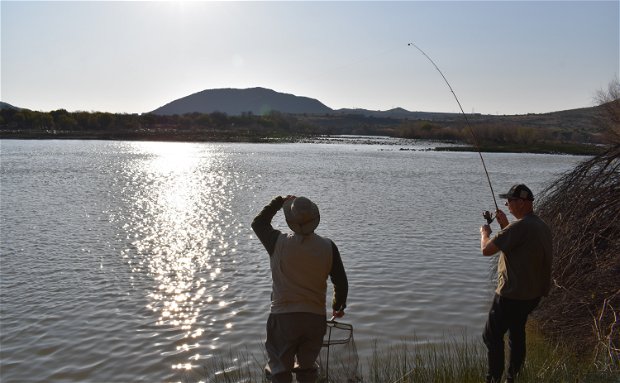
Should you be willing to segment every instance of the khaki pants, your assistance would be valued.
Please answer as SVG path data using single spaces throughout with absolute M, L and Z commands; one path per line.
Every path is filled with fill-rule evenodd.
M 318 376 L 318 371 L 316 361 L 321 349 L 326 328 L 326 316 L 309 313 L 286 313 L 282 314 L 270 314 L 267 323 L 267 339 L 265 343 L 268 359 L 268 364 L 265 371 L 273 383 L 290 383 L 292 379 L 292 372 L 295 372 L 297 381 L 301 383 L 314 383 Z

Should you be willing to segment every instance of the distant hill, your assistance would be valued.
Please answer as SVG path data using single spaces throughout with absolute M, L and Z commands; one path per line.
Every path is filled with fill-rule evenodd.
M 417 119 L 440 120 L 448 118 L 453 118 L 459 115 L 454 113 L 412 112 L 402 108 L 396 108 L 386 111 L 359 109 L 350 109 L 346 108 L 335 110 L 325 105 L 316 99 L 278 92 L 270 89 L 255 87 L 257 88 L 239 89 L 230 88 L 220 89 L 208 89 L 173 101 L 150 112 L 157 115 L 181 115 L 191 113 L 208 113 L 220 112 L 232 116 L 237 116 L 245 114 L 264 115 L 276 111 L 286 114 L 299 114 L 322 115 L 327 114 L 339 116 L 351 115 L 380 118 L 403 119 Z
M 557 140 L 576 142 L 597 142 L 605 124 L 606 113 L 603 107 L 592 107 L 538 114 L 502 115 L 467 114 L 467 119 L 460 113 L 422 112 L 396 108 L 384 111 L 360 109 L 332 109 L 315 99 L 277 92 L 273 90 L 263 88 L 206 90 L 172 101 L 150 113 L 163 116 L 221 112 L 231 116 L 252 115 L 261 116 L 273 111 L 277 111 L 285 115 L 296 115 L 296 122 L 312 126 L 322 133 L 337 134 L 375 134 L 390 135 L 397 131 L 403 132 L 416 131 L 426 122 L 430 122 L 426 129 L 433 129 L 439 135 L 434 139 L 450 139 L 446 134 L 466 128 L 468 123 L 476 129 L 483 138 L 485 133 L 491 131 L 498 132 L 503 129 L 511 134 L 533 137 L 536 131 Z M 411 133 L 415 137 L 433 138 L 429 131 L 418 134 Z
M 461 114 L 438 112 L 427 112 L 409 111 L 403 108 L 396 108 L 384 111 L 379 111 L 363 109 L 349 109 L 345 108 L 336 110 L 334 114 L 355 115 L 361 115 L 367 117 L 401 119 L 414 119 L 418 120 L 422 119 L 429 120 L 443 120 L 462 116 Z
M 208 113 L 221 112 L 231 116 L 244 114 L 265 115 L 272 111 L 276 111 L 288 114 L 321 114 L 330 113 L 334 111 L 315 99 L 276 92 L 272 90 L 258 87 L 246 89 L 217 89 L 205 90 L 173 101 L 151 112 L 157 115 L 168 115 L 194 113 Z
M 3 102 L 0 101 L 0 110 L 9 109 L 20 109 L 10 104 Z

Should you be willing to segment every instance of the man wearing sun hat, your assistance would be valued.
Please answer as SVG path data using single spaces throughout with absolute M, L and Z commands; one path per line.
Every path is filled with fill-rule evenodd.
M 295 371 L 297 381 L 301 383 L 315 382 L 318 376 L 316 361 L 323 343 L 323 337 L 326 331 L 326 304 L 327 280 L 329 276 L 334 286 L 334 294 L 332 302 L 332 316 L 343 317 L 348 291 L 348 281 L 338 249 L 330 239 L 320 236 L 314 232 L 321 220 L 317 205 L 307 198 L 291 196 L 283 197 L 279 196 L 273 199 L 253 220 L 252 228 L 269 254 L 272 279 L 271 310 L 267 324 L 267 339 L 265 344 L 268 357 L 266 372 L 271 381 L 277 383 L 288 383 L 292 381 L 292 372 Z M 272 227 L 271 222 L 273 217 L 282 208 L 287 224 L 293 233 L 284 233 Z
M 481 250 L 483 255 L 490 256 L 500 252 L 498 263 L 498 284 L 483 335 L 483 339 L 488 349 L 488 364 L 487 383 L 499 383 L 504 369 L 504 333 L 509 332 L 509 365 L 507 373 L 507 382 L 513 382 L 524 363 L 526 350 L 525 341 L 525 327 L 528 315 L 536 308 L 542 296 L 546 296 L 550 288 L 552 259 L 552 240 L 551 231 L 547 224 L 534 214 L 533 209 L 534 196 L 531 190 L 524 184 L 514 184 L 507 193 L 498 195 L 507 200 L 505 204 L 516 220 L 510 224 L 503 211 L 498 209 L 496 213 L 497 220 L 502 230 L 490 239 L 491 228 L 488 224 L 481 227 Z

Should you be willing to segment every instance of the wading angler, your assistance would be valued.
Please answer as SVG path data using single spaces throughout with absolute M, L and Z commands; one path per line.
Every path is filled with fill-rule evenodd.
M 309 198 L 290 196 L 285 197 L 277 196 L 253 219 L 252 228 L 269 254 L 272 279 L 271 310 L 267 324 L 267 339 L 265 344 L 268 358 L 266 369 L 266 377 L 274 383 L 288 383 L 292 381 L 292 373 L 295 372 L 297 383 L 314 383 L 318 377 L 317 358 L 320 352 L 327 327 L 326 320 L 326 303 L 327 279 L 330 278 L 334 287 L 334 296 L 332 302 L 332 315 L 338 318 L 343 316 L 348 292 L 348 281 L 338 248 L 331 240 L 314 233 L 320 221 L 319 209 Z M 279 209 L 283 209 L 286 221 L 293 233 L 284 233 L 272 227 L 271 222 Z

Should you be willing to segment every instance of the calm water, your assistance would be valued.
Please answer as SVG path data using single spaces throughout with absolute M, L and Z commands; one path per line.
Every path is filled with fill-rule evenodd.
M 392 345 L 409 336 L 433 341 L 453 332 L 479 336 L 493 287 L 489 277 L 490 261 L 479 255 L 479 226 L 483 223 L 480 212 L 494 207 L 478 154 L 424 151 L 431 145 L 383 140 L 379 143 L 352 144 L 346 141 L 314 144 L 236 144 L 70 141 L 5 141 L 1 141 L 1 216 L 0 271 L 1 333 L 0 356 L 2 382 L 95 382 L 178 381 L 188 369 L 198 370 L 207 360 L 236 350 L 260 353 L 269 306 L 270 278 L 267 255 L 249 227 L 253 217 L 274 195 L 306 195 L 318 203 L 323 218 L 317 232 L 334 240 L 339 246 L 350 281 L 349 307 L 344 321 L 354 325 L 357 348 L 362 357 L 370 355 L 373 341 Z M 484 154 L 496 194 L 518 181 L 526 182 L 535 192 L 585 158 L 573 156 L 517 154 Z M 273 225 L 286 228 L 280 213 Z

